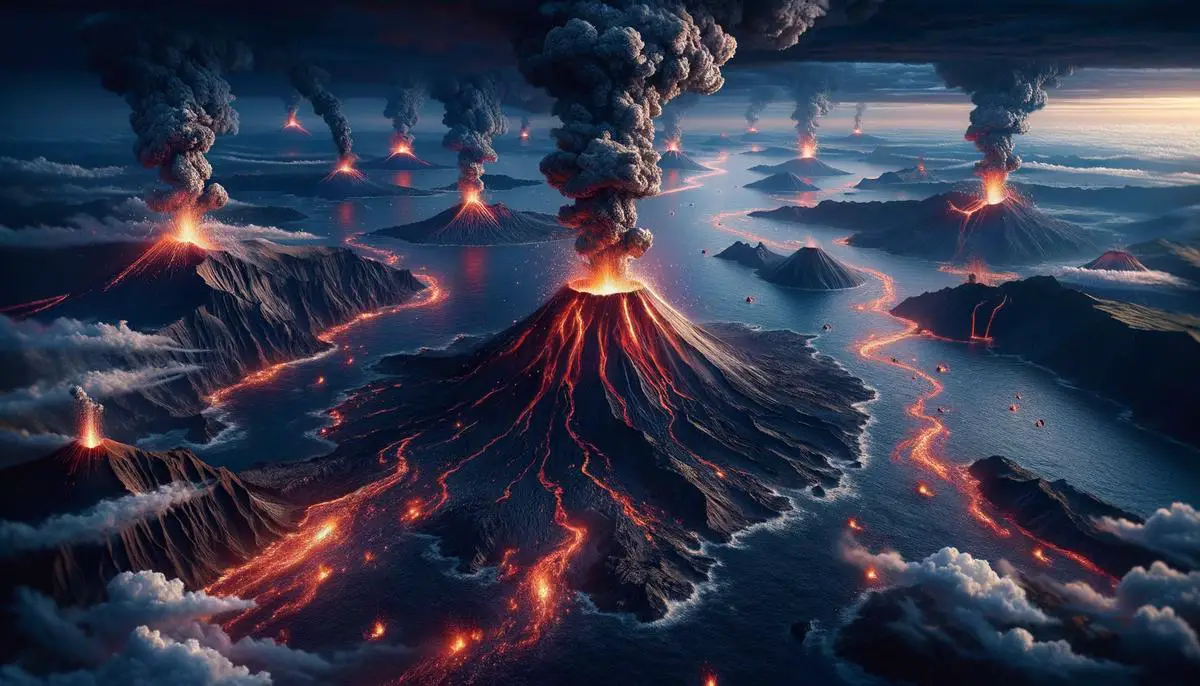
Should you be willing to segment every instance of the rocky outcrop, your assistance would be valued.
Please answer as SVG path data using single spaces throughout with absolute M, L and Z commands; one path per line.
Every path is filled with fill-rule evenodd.
M 795 174 L 788 172 L 781 172 L 757 181 L 745 184 L 744 188 L 774 192 L 808 192 L 819 191 L 820 188 L 806 181 Z
M 846 175 L 850 173 L 826 164 L 817 158 L 795 158 L 775 165 L 758 165 L 750 167 L 750 171 L 767 174 L 791 173 L 802 178 L 820 177 Z
M 1134 421 L 1194 445 L 1200 445 L 1200 426 L 1195 422 L 1194 411 L 1200 404 L 1200 388 L 1193 382 L 1200 377 L 1200 319 L 1122 302 L 1098 299 L 1064 286 L 1052 277 L 1034 277 L 993 287 L 980 284 L 966 284 L 908 298 L 895 307 L 891 313 L 914 322 L 938 336 L 960 340 L 984 340 L 997 352 L 1017 355 L 1049 369 L 1075 385 L 1096 393 L 1132 409 Z
M 772 251 L 761 242 L 754 246 L 744 242 L 738 241 L 714 256 L 716 258 L 736 262 L 744 266 L 759 269 L 783 260 L 784 256 Z
M 659 162 L 660 169 L 668 170 L 691 171 L 706 171 L 711 168 L 696 162 L 684 152 L 676 150 L 662 152 Z
M 189 490 L 190 494 L 154 510 L 106 516 L 104 535 L 85 532 L 73 537 L 60 535 L 54 545 L 5 551 L 5 572 L 0 595 L 9 599 L 16 586 L 28 586 L 49 594 L 63 604 L 88 604 L 102 599 L 107 581 L 122 571 L 154 570 L 184 581 L 189 589 L 202 588 L 228 567 L 246 561 L 259 550 L 291 530 L 300 510 L 274 491 L 249 484 L 225 468 L 213 468 L 188 450 L 149 452 L 109 440 L 90 450 L 74 442 L 41 459 L 0 471 L 0 519 L 37 528 L 52 517 L 85 513 L 99 506 L 148 495 L 172 485 Z
M 818 247 L 803 247 L 783 260 L 762 268 L 758 274 L 765 280 L 777 285 L 806 290 L 836 290 L 854 288 L 865 283 L 866 277 L 859 271 L 843 264 Z

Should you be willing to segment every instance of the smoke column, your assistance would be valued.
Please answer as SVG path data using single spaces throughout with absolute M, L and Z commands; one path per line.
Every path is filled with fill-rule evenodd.
M 528 138 L 531 127 L 531 120 L 528 114 L 522 116 L 519 136 L 522 138 Z
M 328 73 L 310 64 L 301 64 L 293 67 L 289 73 L 290 80 L 293 86 L 301 95 L 312 103 L 314 113 L 322 117 L 330 129 L 340 160 L 352 159 L 352 148 L 351 127 L 342 112 L 340 102 L 324 87 L 330 77 Z
M 763 112 L 769 104 L 775 100 L 778 95 L 778 90 L 772 86 L 761 86 L 753 89 L 750 95 L 750 102 L 747 107 L 745 114 L 748 129 L 755 130 Z
M 957 62 L 937 65 L 937 71 L 948 87 L 960 89 L 969 95 L 975 107 L 970 114 L 970 124 L 964 136 L 983 154 L 983 159 L 976 164 L 975 173 L 981 177 L 990 174 L 1007 175 L 1020 167 L 1021 160 L 1015 153 L 1014 135 L 1028 132 L 1028 116 L 1046 106 L 1047 89 L 1056 86 L 1058 77 L 1069 75 L 1073 67 L 1061 63 L 1027 62 Z
M 300 93 L 296 91 L 292 91 L 289 95 L 283 98 L 285 104 L 285 108 L 288 116 L 287 119 L 290 120 L 296 116 L 301 105 L 303 98 Z
M 791 118 L 795 121 L 799 145 L 802 150 L 815 150 L 817 142 L 817 131 L 819 118 L 829 113 L 833 105 L 830 96 L 833 86 L 833 71 L 827 67 L 815 65 L 801 65 L 802 69 L 797 76 L 793 89 L 796 106 Z
M 229 196 L 223 187 L 210 181 L 213 169 L 205 156 L 219 135 L 237 133 L 239 121 L 229 84 L 222 77 L 223 71 L 250 68 L 252 54 L 241 44 L 201 39 L 195 36 L 107 20 L 90 21 L 81 32 L 91 69 L 99 74 L 104 89 L 122 96 L 131 108 L 130 123 L 136 137 L 134 153 L 142 167 L 159 169 L 159 179 L 168 186 L 150 191 L 146 200 L 152 211 L 169 212 L 193 208 L 202 213 L 225 206 Z
M 862 132 L 862 120 L 867 108 L 867 104 L 861 102 L 856 105 L 854 120 L 854 131 L 856 134 Z
M 493 137 L 507 133 L 507 121 L 500 107 L 499 83 L 494 76 L 485 75 L 464 78 L 456 81 L 439 82 L 432 95 L 446 106 L 442 123 L 449 128 L 443 139 L 443 146 L 458 153 L 458 163 L 460 174 L 458 183 L 459 191 L 479 193 L 483 190 L 482 178 L 485 163 L 496 162 L 498 153 L 492 148 Z
M 678 144 L 681 140 L 682 134 L 682 121 L 684 113 L 698 104 L 700 100 L 700 96 L 694 93 L 683 93 L 663 109 L 664 133 L 667 140 Z
M 425 90 L 423 86 L 411 82 L 399 84 L 389 96 L 383 114 L 392 120 L 394 132 L 392 145 L 401 144 L 411 147 L 413 140 L 412 130 L 419 121 L 420 109 L 425 99 Z

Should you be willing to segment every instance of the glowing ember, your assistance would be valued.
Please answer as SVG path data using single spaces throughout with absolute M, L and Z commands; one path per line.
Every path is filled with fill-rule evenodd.
M 450 646 L 451 653 L 459 653 L 466 649 L 467 645 L 467 637 L 462 634 L 456 634 L 452 639 Z
M 366 179 L 366 175 L 355 167 L 353 157 L 347 157 L 339 160 L 334 169 L 325 178 L 325 182 L 339 176 L 344 176 L 354 181 L 360 182 Z
M 313 537 L 313 543 L 319 543 L 326 539 L 336 531 L 336 521 L 330 521 L 323 525 L 316 533 Z
M 929 486 L 923 482 L 919 482 L 916 489 L 917 493 L 923 497 L 928 498 L 932 498 L 935 494 L 933 490 Z
M 666 151 L 671 152 L 680 152 L 680 143 L 679 139 L 670 139 L 666 141 L 665 146 Z
M 1035 547 L 1032 552 L 1032 556 L 1039 564 L 1050 565 L 1052 561 L 1041 547 Z
M 386 624 L 381 620 L 377 620 L 372 626 L 366 637 L 369 640 L 377 640 L 383 637 L 386 632 Z
M 851 531 L 857 532 L 861 532 L 865 528 L 854 518 L 848 519 L 848 526 Z
M 636 291 L 644 287 L 643 284 L 611 270 L 601 269 L 595 271 L 588 276 L 570 283 L 570 287 L 577 292 L 606 296 Z
M 1012 272 L 994 272 L 980 258 L 973 258 L 964 265 L 941 264 L 938 271 L 963 277 L 969 283 L 978 283 L 986 285 L 997 285 L 1004 282 L 1018 279 L 1019 275 Z
M 290 130 L 299 132 L 309 136 L 310 134 L 301 124 L 295 112 L 290 112 L 283 125 L 281 130 Z
M 319 566 L 317 573 L 317 580 L 320 582 L 326 580 L 332 573 L 332 569 L 323 564 Z
M 519 135 L 522 140 L 528 140 L 530 136 L 530 131 L 526 128 L 522 128 Z
M 1003 203 L 1008 197 L 1008 193 L 1006 185 L 1006 175 L 1002 173 L 991 173 L 983 177 L 984 196 L 988 205 L 995 205 Z
M 546 578 L 539 576 L 534 581 L 535 593 L 539 602 L 544 603 L 548 602 L 552 596 L 552 590 Z
M 413 156 L 412 146 L 407 142 L 402 140 L 396 142 L 393 146 L 390 153 L 389 158 L 399 156 Z
M 815 140 L 809 139 L 804 139 L 799 145 L 800 159 L 812 159 L 816 157 L 817 151 L 817 145 Z
M 109 290 L 130 276 L 147 272 L 162 262 L 168 268 L 185 261 L 193 248 L 207 250 L 214 249 L 202 232 L 199 215 L 190 208 L 180 210 L 174 221 L 173 231 L 157 241 L 129 265 L 115 276 L 105 285 L 104 290 Z
M 853 131 L 853 135 L 858 136 L 862 134 L 862 132 L 861 128 L 854 128 Z
M 874 582 L 878 580 L 878 575 L 877 570 L 873 567 L 868 567 L 865 571 L 865 579 L 869 582 Z
M 716 675 L 713 674 L 709 674 L 704 677 L 704 686 L 717 686 L 718 682 Z
M 211 249 L 201 230 L 198 217 L 189 211 L 183 211 L 177 217 L 175 223 L 175 232 L 170 236 L 176 242 L 195 246 L 206 250 Z
M 101 420 L 102 406 L 89 400 L 82 404 L 80 415 L 80 432 L 78 441 L 84 448 L 93 449 L 100 447 L 104 441 L 101 428 Z
M 759 133 L 759 129 L 756 127 L 752 126 L 747 128 L 747 133 L 754 134 L 755 134 Z

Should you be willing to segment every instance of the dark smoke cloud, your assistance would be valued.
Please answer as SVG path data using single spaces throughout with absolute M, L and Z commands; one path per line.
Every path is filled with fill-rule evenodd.
M 797 135 L 802 144 L 816 144 L 819 118 L 829 113 L 833 105 L 831 94 L 836 86 L 836 72 L 831 68 L 821 65 L 798 65 L 802 68 L 795 78 L 793 93 L 796 105 L 791 118 L 796 122 Z
M 285 109 L 289 118 L 295 116 L 298 112 L 303 100 L 303 96 L 297 91 L 293 90 L 291 93 L 283 98 Z
M 854 129 L 861 132 L 862 126 L 862 120 L 867 108 L 867 104 L 861 102 L 856 105 L 854 120 Z
M 250 68 L 253 57 L 244 45 L 115 20 L 102 19 L 88 22 L 81 33 L 91 69 L 99 74 L 104 88 L 123 97 L 131 108 L 130 123 L 137 137 L 134 152 L 141 166 L 159 169 L 159 178 L 169 187 L 152 190 L 146 200 L 152 210 L 170 213 L 188 207 L 204 211 L 220 208 L 228 202 L 228 194 L 221 185 L 209 182 L 213 170 L 205 156 L 219 135 L 238 132 L 238 116 L 232 105 L 234 97 L 222 74 L 227 71 Z
M 449 128 L 443 139 L 443 146 L 458 153 L 458 163 L 460 174 L 458 183 L 460 190 L 483 191 L 482 179 L 485 163 L 496 162 L 498 153 L 492 148 L 493 137 L 507 133 L 507 121 L 501 109 L 501 91 L 499 81 L 492 75 L 482 75 L 442 81 L 433 89 L 432 96 L 445 105 L 443 124 Z
M 392 120 L 394 132 L 394 142 L 411 145 L 413 141 L 412 130 L 419 121 L 420 109 L 425 99 L 425 89 L 423 85 L 410 81 L 399 83 L 389 95 L 383 114 Z
M 314 113 L 323 118 L 329 128 L 338 151 L 339 159 L 351 158 L 353 144 L 349 122 L 343 114 L 339 100 L 325 88 L 329 78 L 329 74 L 311 64 L 299 64 L 290 69 L 289 75 L 292 85 L 304 97 L 312 103 Z
M 990 172 L 1010 173 L 1020 167 L 1021 159 L 1015 153 L 1014 135 L 1028 132 L 1028 116 L 1046 106 L 1047 89 L 1056 86 L 1058 77 L 1071 74 L 1072 69 L 1069 65 L 1049 62 L 958 61 L 937 65 L 937 71 L 948 87 L 960 89 L 969 95 L 975 106 L 970 115 L 970 124 L 965 135 L 985 157 L 976 164 L 976 173 L 981 175 Z
M 764 110 L 769 105 L 780 96 L 780 92 L 777 87 L 769 85 L 755 87 L 750 93 L 750 100 L 745 113 L 748 128 L 755 128 Z
M 664 134 L 667 139 L 678 141 L 682 136 L 682 122 L 684 113 L 697 105 L 700 101 L 700 96 L 694 93 L 684 93 L 669 104 L 663 109 Z

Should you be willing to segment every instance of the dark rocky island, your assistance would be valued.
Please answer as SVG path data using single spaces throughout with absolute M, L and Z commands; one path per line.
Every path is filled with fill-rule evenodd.
M 735 262 L 750 268 L 759 269 L 783 260 L 784 256 L 774 252 L 767 248 L 764 243 L 760 242 L 755 246 L 743 242 L 737 241 L 724 250 L 714 255 L 715 258 Z
M 993 264 L 1025 264 L 1081 255 L 1094 248 L 1094 243 L 1080 227 L 1052 217 L 1025 203 L 1011 198 L 996 204 L 985 204 L 972 194 L 957 191 L 918 201 L 854 202 L 823 201 L 814 207 L 786 207 L 764 212 L 752 212 L 751 216 L 858 230 L 848 241 L 851 245 L 885 250 L 892 253 L 942 261 L 975 257 Z
M 662 153 L 659 162 L 659 167 L 665 170 L 694 171 L 708 171 L 710 168 L 693 160 L 690 156 L 683 152 L 678 150 L 669 150 Z
M 854 288 L 865 283 L 866 277 L 860 272 L 843 264 L 818 247 L 803 247 L 785 259 L 765 266 L 759 272 L 760 277 L 769 282 L 777 285 L 804 290 L 836 290 Z
M 1081 266 L 1081 269 L 1113 271 L 1149 271 L 1149 269 L 1134 256 L 1128 252 L 1120 250 L 1108 250 L 1095 259 Z
M 1079 387 L 1097 393 L 1131 409 L 1136 422 L 1193 445 L 1200 445 L 1200 425 L 1194 419 L 1194 408 L 1200 406 L 1200 388 L 1193 380 L 1200 378 L 1200 319 L 1122 302 L 1098 299 L 1064 286 L 1052 277 L 1034 277 L 993 287 L 980 284 L 965 284 L 908 298 L 891 310 L 896 315 L 912 321 L 938 336 L 964 341 L 984 338 L 999 353 L 1020 355 L 1028 361 L 1045 367 Z M 990 314 L 994 307 L 1003 304 L 992 319 Z
M 795 192 L 808 192 L 819 191 L 820 188 L 806 181 L 795 174 L 788 172 L 780 172 L 754 182 L 748 183 L 743 187 L 770 192 L 790 193 Z
M 6 570 L 0 591 L 8 599 L 18 585 L 38 589 L 65 604 L 86 604 L 102 600 L 107 581 L 122 571 L 154 570 L 184 581 L 189 590 L 203 588 L 229 566 L 243 563 L 263 547 L 292 530 L 299 513 L 298 508 L 272 490 L 247 483 L 226 469 L 211 467 L 187 450 L 149 452 L 108 440 L 93 449 L 74 442 L 45 457 L 0 471 L 0 519 L 6 534 L 0 548 Z M 55 516 L 80 515 L 102 503 L 124 512 L 134 509 L 112 507 L 113 500 L 133 501 L 135 496 L 163 501 L 123 520 L 115 514 L 85 530 L 72 532 L 56 526 L 52 542 L 34 537 L 40 525 Z M 25 535 L 14 535 L 12 525 L 28 527 Z
M 539 212 L 513 210 L 501 203 L 489 205 L 455 205 L 427 219 L 412 223 L 376 230 L 373 234 L 396 238 L 410 242 L 443 245 L 492 245 L 525 244 L 568 239 L 577 236 L 575 231 L 560 224 L 555 216 Z
M 805 336 L 785 331 L 760 332 L 738 324 L 697 328 L 648 290 L 638 288 L 605 296 L 565 287 L 532 315 L 471 350 L 386 357 L 378 369 L 389 376 L 360 390 L 338 410 L 344 421 L 329 433 L 340 445 L 331 456 L 276 470 L 275 479 L 301 500 L 322 499 L 362 484 L 397 478 L 397 459 L 411 477 L 406 488 L 383 494 L 372 504 L 408 512 L 406 524 L 438 538 L 440 553 L 458 559 L 461 572 L 512 565 L 516 584 L 546 587 L 546 599 L 574 590 L 585 592 L 601 610 L 627 612 L 646 620 L 662 617 L 671 601 L 688 598 L 714 563 L 700 551 L 700 541 L 725 541 L 748 525 L 773 518 L 791 507 L 778 490 L 836 486 L 844 467 L 858 463 L 858 438 L 867 417 L 853 406 L 873 395 L 859 381 L 809 347 Z M 361 523 L 361 527 L 396 527 L 393 516 Z M 548 559 L 562 568 L 562 576 L 548 576 Z
M 210 405 L 205 398 L 251 373 L 274 364 L 307 357 L 328 349 L 330 344 L 320 339 L 323 331 L 363 313 L 407 302 L 425 288 L 411 273 L 362 258 L 347 248 L 287 247 L 255 239 L 213 251 L 180 244 L 167 261 L 134 272 L 105 288 L 114 274 L 114 265 L 127 266 L 151 246 L 139 243 L 103 244 L 51 249 L 10 249 L 0 252 L 0 263 L 22 287 L 7 295 L 20 302 L 60 291 L 80 294 L 34 316 L 44 321 L 62 317 L 115 322 L 125 320 L 134 331 L 161 334 L 177 344 L 177 352 L 131 353 L 126 362 L 139 365 L 185 364 L 191 371 L 168 382 L 104 399 L 108 436 L 131 442 L 152 433 L 183 429 L 194 442 L 207 440 L 214 429 L 209 418 L 200 414 Z M 74 412 L 68 403 L 58 411 L 40 412 L 7 429 L 74 434 Z M 35 372 L 6 361 L 6 373 L 14 380 Z M 120 368 L 121 359 L 107 362 Z
M 543 185 L 544 181 L 531 179 L 522 179 L 500 174 L 485 174 L 480 178 L 487 190 L 499 191 L 510 190 L 517 188 Z M 444 191 L 458 191 L 458 184 L 450 184 L 437 189 Z
M 803 178 L 809 178 L 846 175 L 850 173 L 826 164 L 817 158 L 796 158 L 774 165 L 758 165 L 750 167 L 750 171 L 767 174 L 790 173 Z
M 936 181 L 936 177 L 930 173 L 923 162 L 915 166 L 884 173 L 878 177 L 861 179 L 854 187 L 861 190 L 868 190 L 893 186 L 899 184 L 922 183 Z

